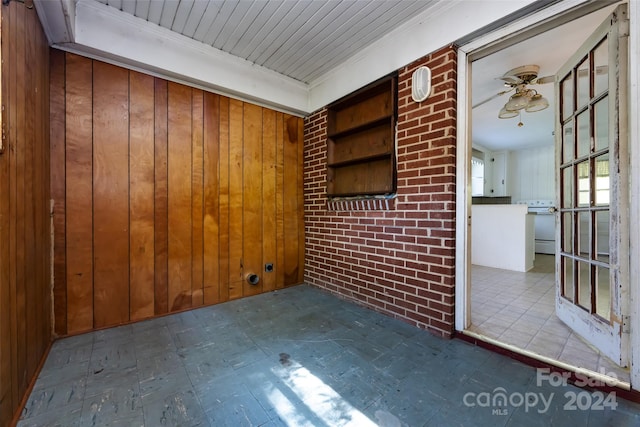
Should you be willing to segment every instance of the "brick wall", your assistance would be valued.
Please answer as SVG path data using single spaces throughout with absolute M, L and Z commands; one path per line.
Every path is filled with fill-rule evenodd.
M 360 304 L 447 337 L 451 336 L 454 330 L 455 183 L 456 52 L 454 48 L 446 47 L 398 70 L 397 199 L 384 210 L 330 210 L 327 205 L 326 188 L 326 109 L 315 112 L 305 119 L 305 164 L 304 175 L 306 238 L 305 281 Z M 430 97 L 421 104 L 411 100 L 411 73 L 422 64 L 432 69 L 432 89 Z

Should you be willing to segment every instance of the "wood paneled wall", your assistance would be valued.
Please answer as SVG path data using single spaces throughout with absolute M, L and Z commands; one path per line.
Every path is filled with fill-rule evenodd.
M 54 202 L 54 305 L 56 334 L 64 335 L 123 323 L 269 291 L 303 282 L 304 231 L 303 210 L 303 121 L 299 118 L 79 56 L 51 51 L 52 191 Z M 250 285 L 245 277 L 253 272 L 261 277 L 258 285 Z M 265 272 L 265 263 L 274 263 L 274 272 Z
M 2 57 L 1 83 L 2 91 L 2 142 L 4 150 L 0 155 L 0 427 L 9 425 L 25 394 L 51 341 L 50 257 L 49 156 L 49 90 L 48 86 L 49 54 L 48 43 L 40 25 L 35 9 L 29 9 L 16 1 L 0 6 Z

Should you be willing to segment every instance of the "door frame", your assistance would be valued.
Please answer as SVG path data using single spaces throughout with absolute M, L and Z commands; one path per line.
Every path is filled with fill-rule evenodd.
M 456 182 L 456 254 L 455 277 L 455 330 L 463 334 L 470 324 L 471 307 L 470 290 L 471 232 L 471 180 L 469 162 L 471 155 L 471 62 L 531 36 L 533 32 L 540 33 L 618 1 L 596 2 L 582 0 L 578 3 L 562 1 L 524 17 L 494 31 L 480 35 L 458 48 L 457 84 L 457 132 L 456 165 L 457 169 Z M 640 165 L 640 121 L 630 121 L 629 132 L 630 180 L 629 184 L 630 204 L 630 241 L 629 256 L 631 260 L 640 260 L 640 168 L 632 165 Z M 628 1 L 628 10 L 630 23 L 629 46 L 629 117 L 638 117 L 640 113 L 640 26 L 634 24 L 640 22 L 640 2 Z M 640 328 L 631 328 L 630 339 L 630 367 L 631 389 L 640 390 Z M 640 314 L 640 263 L 632 262 L 630 270 L 630 319 L 637 324 Z

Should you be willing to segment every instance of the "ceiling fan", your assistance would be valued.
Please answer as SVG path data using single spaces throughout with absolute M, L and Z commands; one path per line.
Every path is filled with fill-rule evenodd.
M 518 116 L 523 109 L 528 112 L 534 112 L 546 109 L 549 105 L 548 101 L 534 89 L 527 88 L 532 85 L 551 83 L 555 81 L 555 76 L 538 77 L 539 71 L 539 65 L 523 65 L 507 71 L 500 79 L 504 81 L 504 85 L 508 88 L 474 105 L 473 108 L 483 105 L 498 97 L 508 93 L 514 91 L 510 98 L 498 114 L 498 118 L 510 118 Z

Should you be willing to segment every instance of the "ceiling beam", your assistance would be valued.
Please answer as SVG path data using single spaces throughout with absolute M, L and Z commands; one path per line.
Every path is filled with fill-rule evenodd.
M 308 113 L 308 89 L 306 84 L 272 71 L 126 13 L 92 0 L 78 0 L 75 10 L 75 38 L 72 43 L 55 43 L 54 47 L 86 55 L 131 68 L 145 70 L 157 75 L 212 91 L 299 115 Z

